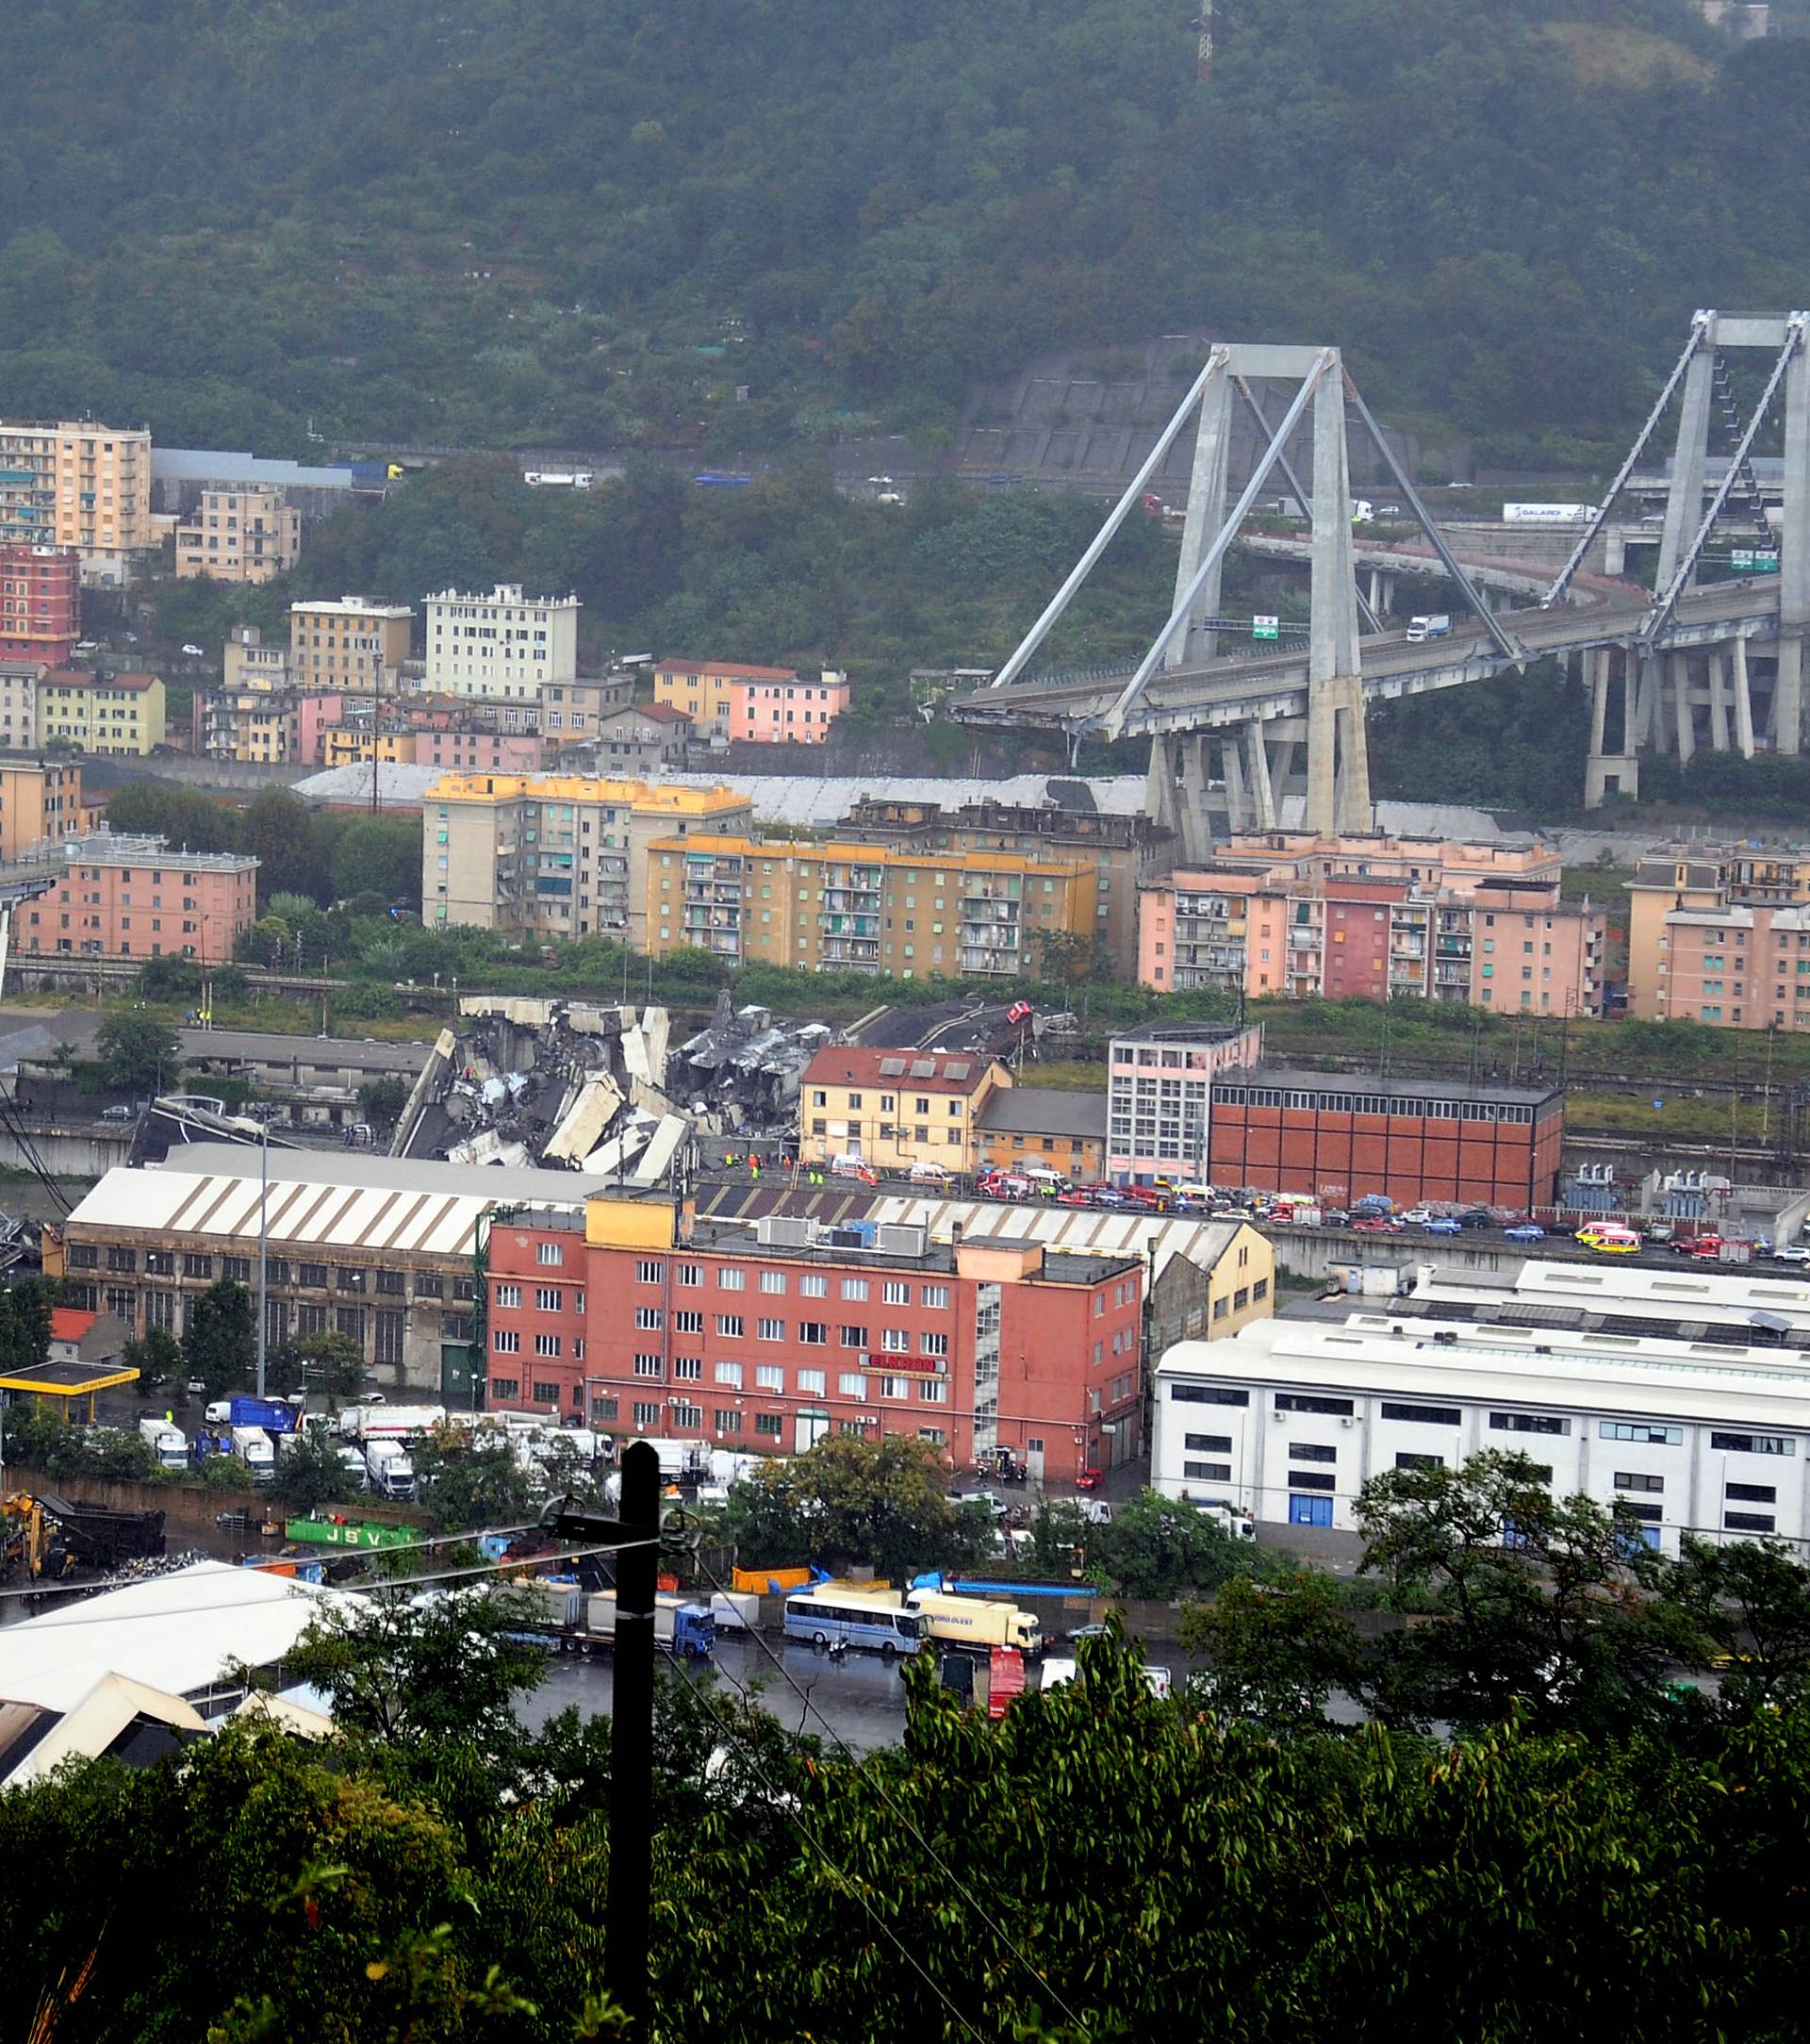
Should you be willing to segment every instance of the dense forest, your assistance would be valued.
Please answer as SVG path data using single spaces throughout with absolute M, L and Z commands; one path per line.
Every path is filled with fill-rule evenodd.
M 7 10 L 7 70 L 47 115 L 0 162 L 0 328 L 8 338 L 0 412 L 148 419 L 160 438 L 300 454 L 326 441 L 667 447 L 751 455 L 884 426 L 936 439 L 975 384 L 1051 345 L 1106 346 L 1170 330 L 1336 338 L 1395 418 L 1470 430 L 1491 451 L 1596 453 L 1622 434 L 1696 304 L 1795 304 L 1810 237 L 1810 43 L 1736 44 L 1704 27 L 1686 0 L 1242 0 L 1218 8 L 1211 75 L 1197 79 L 1193 7 L 1179 0 L 12 0 Z

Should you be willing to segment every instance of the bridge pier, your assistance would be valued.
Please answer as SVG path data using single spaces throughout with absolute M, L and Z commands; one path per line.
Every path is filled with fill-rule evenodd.
M 1585 800 L 1587 808 L 1597 808 L 1609 795 L 1636 796 L 1638 788 L 1638 766 L 1632 726 L 1635 703 L 1631 656 L 1624 654 L 1620 722 L 1620 750 L 1613 754 L 1606 751 L 1609 693 L 1614 683 L 1611 650 L 1605 647 L 1588 648 L 1581 655 L 1584 676 L 1590 697 L 1590 737 L 1586 777 Z
M 1746 637 L 1738 634 L 1733 638 L 1731 648 L 1736 748 L 1744 759 L 1752 759 L 1755 750 Z
M 1714 751 L 1729 750 L 1729 721 L 1727 697 L 1727 657 L 1720 648 L 1711 648 L 1706 656 L 1706 674 L 1709 702 L 1710 746 Z

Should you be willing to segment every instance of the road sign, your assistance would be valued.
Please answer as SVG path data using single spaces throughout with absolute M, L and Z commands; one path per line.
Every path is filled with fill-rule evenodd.
M 1777 573 L 1779 566 L 1779 553 L 1773 550 L 1734 549 L 1730 555 L 1730 563 L 1735 569 L 1756 573 Z
M 1258 615 L 1253 618 L 1251 635 L 1254 639 L 1279 639 L 1279 616 Z

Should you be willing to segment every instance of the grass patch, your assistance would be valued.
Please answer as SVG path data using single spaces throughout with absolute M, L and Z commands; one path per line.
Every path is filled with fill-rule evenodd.
M 1573 22 L 1548 24 L 1540 32 L 1543 38 L 1565 51 L 1578 82 L 1588 89 L 1607 86 L 1638 90 L 1668 79 L 1702 84 L 1713 75 L 1713 66 L 1679 43 L 1654 32 L 1629 26 Z

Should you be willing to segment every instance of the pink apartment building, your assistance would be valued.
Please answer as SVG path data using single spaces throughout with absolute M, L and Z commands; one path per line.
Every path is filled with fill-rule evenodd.
M 831 723 L 847 709 L 851 691 L 845 674 L 825 669 L 817 682 L 809 682 L 788 673 L 732 678 L 729 686 L 729 736 L 735 742 L 820 744 L 827 739 Z
M 541 769 L 544 745 L 536 734 L 424 729 L 415 733 L 415 764 L 441 768 L 497 773 L 535 773 Z
M 343 720 L 345 699 L 339 693 L 303 694 L 296 699 L 293 715 L 294 721 L 291 757 L 301 763 L 318 766 L 324 764 L 325 732 L 339 728 Z
M 60 845 L 56 884 L 15 913 L 15 929 L 25 953 L 133 959 L 181 956 L 210 965 L 230 961 L 237 937 L 256 919 L 256 857 L 173 849 L 163 838 L 97 833 Z

